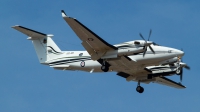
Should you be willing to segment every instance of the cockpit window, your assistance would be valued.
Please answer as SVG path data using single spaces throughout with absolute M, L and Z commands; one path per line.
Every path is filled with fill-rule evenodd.
M 154 42 L 153 43 L 154 46 L 160 46 Z
M 44 45 L 45 44 L 47 43 L 47 39 L 45 37 L 43 40 Z

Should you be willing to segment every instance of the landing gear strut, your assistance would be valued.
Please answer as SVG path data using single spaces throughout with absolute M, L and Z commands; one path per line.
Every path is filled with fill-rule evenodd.
M 105 60 L 104 59 L 101 67 L 101 70 L 105 72 L 108 72 L 109 68 L 109 66 L 107 65 Z
M 140 81 L 138 81 L 138 86 L 136 87 L 136 91 L 140 93 L 143 93 L 144 92 L 144 88 L 140 86 Z

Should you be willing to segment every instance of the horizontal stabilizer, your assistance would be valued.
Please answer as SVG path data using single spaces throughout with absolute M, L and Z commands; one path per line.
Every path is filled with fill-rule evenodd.
M 33 30 L 22 26 L 17 25 L 12 27 L 13 28 L 28 36 L 29 37 L 33 37 L 31 39 L 43 38 L 49 36 L 49 35 L 36 31 Z M 51 34 L 51 36 L 52 36 L 52 35 Z

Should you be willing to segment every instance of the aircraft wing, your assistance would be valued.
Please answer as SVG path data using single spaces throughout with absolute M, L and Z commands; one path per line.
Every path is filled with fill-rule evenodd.
M 156 83 L 168 86 L 173 87 L 179 89 L 187 88 L 185 86 L 179 83 L 173 81 L 165 77 L 156 77 L 155 83 Z
M 113 69 L 115 71 L 121 72 L 133 75 L 135 75 L 135 71 L 137 70 L 136 65 L 137 67 L 137 62 L 133 60 L 127 56 L 121 56 L 120 59 L 118 59 L 108 60 L 109 64 L 111 64 L 110 69 Z
M 119 49 L 114 46 L 108 43 L 97 35 L 77 20 L 74 18 L 68 17 L 62 9 L 61 13 L 62 11 L 62 16 L 64 19 L 76 34 L 82 41 L 82 44 L 84 47 L 88 52 L 91 56 L 93 60 L 96 60 L 100 58 L 105 54 L 105 52 L 112 50 L 116 50 Z M 95 57 L 94 55 L 97 55 L 95 54 L 99 54 L 100 55 Z
M 181 84 L 171 80 L 165 77 L 155 77 L 151 79 L 148 79 L 144 78 L 148 76 L 147 75 L 143 75 L 143 77 L 139 76 L 143 74 L 141 74 L 138 72 L 139 73 L 137 78 L 136 76 L 134 79 L 130 77 L 133 76 L 129 74 L 122 71 L 123 72 L 118 72 L 117 75 L 120 76 L 124 78 L 126 78 L 127 81 L 132 81 L 130 80 L 138 82 L 139 80 L 142 84 L 143 83 L 149 84 L 151 82 L 167 86 L 179 89 L 182 89 L 187 88 L 185 86 Z

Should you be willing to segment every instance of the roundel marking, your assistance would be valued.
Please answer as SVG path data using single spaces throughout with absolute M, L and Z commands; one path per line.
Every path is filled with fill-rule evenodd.
M 80 66 L 83 67 L 85 66 L 85 62 L 83 61 L 81 61 Z

